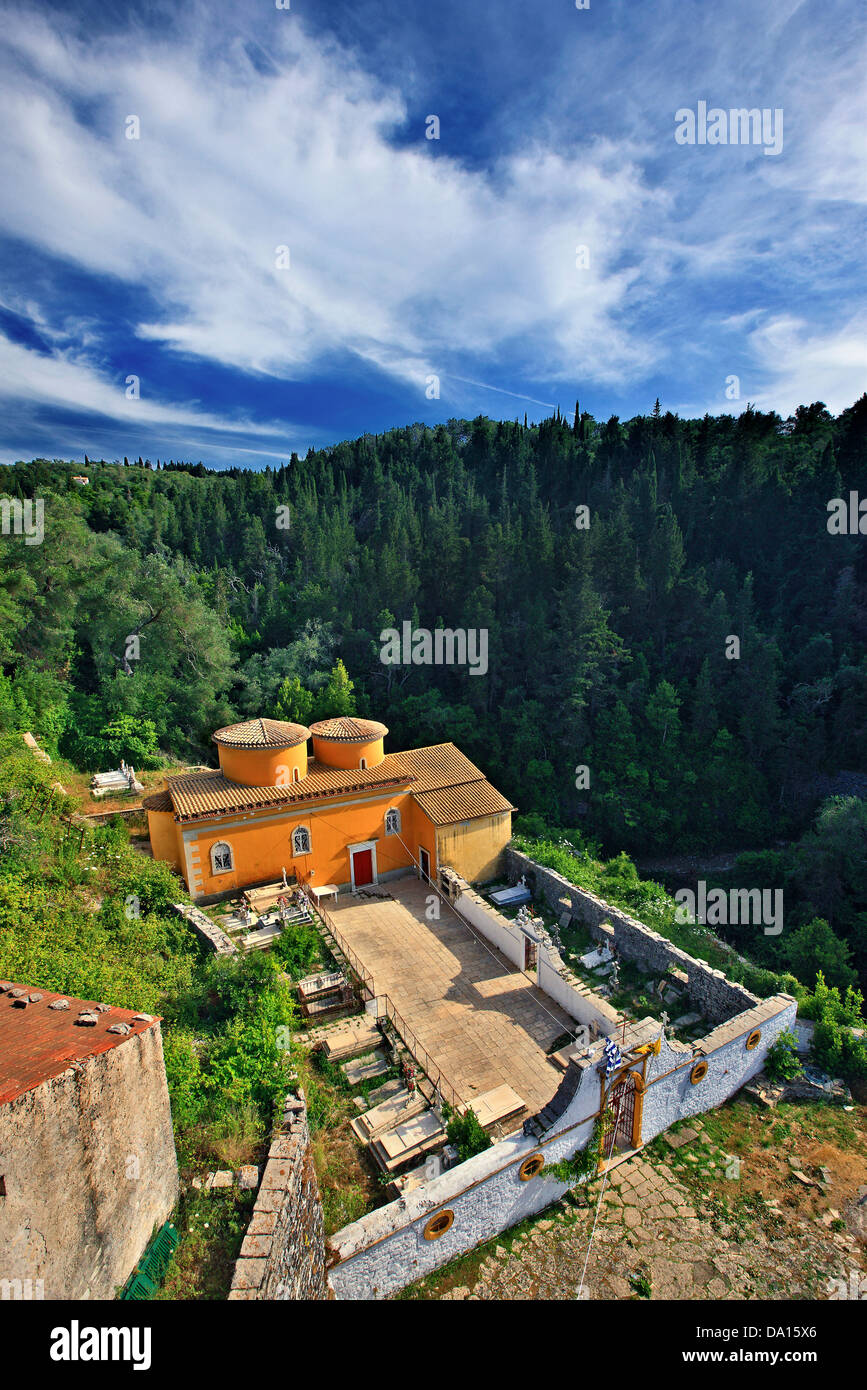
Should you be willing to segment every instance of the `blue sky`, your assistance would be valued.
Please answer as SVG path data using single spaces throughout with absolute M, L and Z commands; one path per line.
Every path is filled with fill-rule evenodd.
M 707 0 L 594 0 L 582 11 L 570 0 L 304 0 L 170 5 L 73 4 L 0 7 L 0 459 L 61 456 L 193 458 L 214 466 L 279 464 L 290 452 L 409 422 L 476 416 L 543 418 L 557 405 L 627 418 L 660 402 L 683 415 L 740 411 L 748 401 L 784 414 L 817 398 L 839 413 L 865 389 L 865 22 L 850 1 L 707 4 Z M 782 152 L 767 156 L 760 145 L 677 143 L 675 111 L 708 107 L 783 110 Z M 439 117 L 440 139 L 424 138 L 428 116 Z M 139 117 L 140 138 L 126 139 L 129 116 Z M 139 398 L 127 398 L 127 378 L 139 378 Z M 739 378 L 739 399 L 725 395 L 730 377 Z

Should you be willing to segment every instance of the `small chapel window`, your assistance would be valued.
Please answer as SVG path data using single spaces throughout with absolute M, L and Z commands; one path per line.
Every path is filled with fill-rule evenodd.
M 233 860 L 231 848 L 227 843 L 218 843 L 211 847 L 211 854 L 212 870 L 214 874 L 218 874 L 233 871 Z
M 401 828 L 401 820 L 399 810 L 392 808 L 387 811 L 385 819 L 385 833 L 388 835 L 399 835 Z
M 292 832 L 292 848 L 293 856 L 305 855 L 311 853 L 311 842 L 309 830 L 305 827 L 299 827 Z

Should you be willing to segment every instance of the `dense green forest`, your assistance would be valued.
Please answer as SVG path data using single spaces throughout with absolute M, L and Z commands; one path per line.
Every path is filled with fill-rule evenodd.
M 835 419 L 817 402 L 786 419 L 748 407 L 741 415 L 687 421 L 659 410 L 626 422 L 556 415 L 535 425 L 479 419 L 401 428 L 292 458 L 278 470 L 217 472 L 173 461 L 34 461 L 0 469 L 0 494 L 44 503 L 44 542 L 4 534 L 0 575 L 0 725 L 32 730 L 84 769 L 128 759 L 141 768 L 169 757 L 213 761 L 210 732 L 234 718 L 259 714 L 300 719 L 351 709 L 386 720 L 392 749 L 454 739 L 535 826 L 580 827 L 580 838 L 611 854 L 710 850 L 766 852 L 751 865 L 762 881 L 784 881 L 805 922 L 819 913 L 848 938 L 867 969 L 867 892 L 856 865 L 865 841 L 862 795 L 867 787 L 867 542 L 864 535 L 829 532 L 829 501 L 867 490 L 866 395 Z M 488 672 L 475 676 L 466 665 L 383 665 L 380 632 L 406 622 L 421 628 L 488 629 Z M 837 871 L 811 899 L 798 841 L 814 848 L 816 835 L 835 838 Z
M 867 548 L 863 535 L 829 535 L 827 503 L 867 484 L 867 396 L 835 420 L 820 404 L 800 409 L 792 421 L 754 411 L 688 422 L 665 413 L 599 425 L 584 413 L 574 428 L 557 416 L 532 427 L 486 420 L 396 430 L 297 457 L 276 471 L 210 473 L 200 466 L 86 463 L 89 487 L 71 481 L 82 465 L 42 461 L 0 469 L 0 494 L 45 499 L 45 544 L 4 536 L 0 621 L 4 718 L 13 706 L 44 735 L 84 761 L 106 756 L 98 740 L 111 722 L 128 715 L 167 752 L 206 758 L 212 728 L 238 714 L 274 714 L 287 676 L 289 706 L 321 691 L 338 656 L 350 674 L 358 710 L 386 719 L 393 747 L 454 738 L 524 810 L 585 827 L 611 850 L 767 844 L 801 830 L 841 773 L 867 769 Z M 416 626 L 489 629 L 489 671 L 482 678 L 456 666 L 383 666 L 380 630 L 408 619 Z M 124 659 L 129 634 L 140 636 L 140 660 Z M 577 765 L 588 766 L 590 788 L 575 790 Z M 726 656 L 730 635 L 740 639 L 740 657 Z M 586 530 L 575 525 L 582 504 L 590 508 Z

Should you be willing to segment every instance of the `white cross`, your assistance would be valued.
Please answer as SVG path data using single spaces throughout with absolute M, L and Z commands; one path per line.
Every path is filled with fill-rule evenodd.
M 663 1010 L 661 1014 L 662 1031 L 664 1032 L 665 1028 L 669 1021 L 669 1016 L 666 1011 Z

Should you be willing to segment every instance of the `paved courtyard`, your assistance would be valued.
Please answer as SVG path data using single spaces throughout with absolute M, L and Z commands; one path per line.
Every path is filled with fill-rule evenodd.
M 476 937 L 445 901 L 440 903 L 440 921 L 426 921 L 427 896 L 433 891 L 410 875 L 383 885 L 393 899 L 355 899 L 345 894 L 330 909 L 337 929 L 373 977 L 377 992 L 387 995 L 465 1102 L 504 1083 L 510 1085 L 523 1099 L 529 1113 L 535 1113 L 549 1101 L 563 1076 L 545 1056 L 554 1041 L 574 1028 L 574 1022 L 491 945 Z

